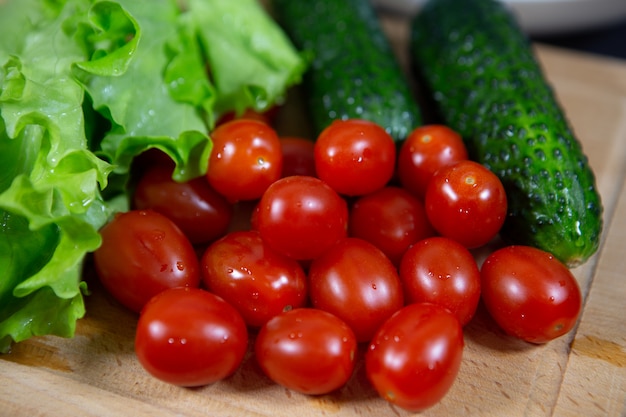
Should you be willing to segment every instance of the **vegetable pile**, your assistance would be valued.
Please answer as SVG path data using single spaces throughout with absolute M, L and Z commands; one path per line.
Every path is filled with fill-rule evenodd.
M 83 294 L 88 291 L 81 277 L 83 257 L 101 244 L 99 230 L 115 212 L 128 210 L 126 187 L 130 165 L 135 156 L 150 148 L 159 148 L 176 164 L 172 176 L 181 181 L 204 174 L 212 144 L 208 134 L 222 114 L 250 109 L 264 110 L 281 101 L 288 87 L 298 82 L 307 64 L 256 0 L 183 1 L 163 0 L 146 2 L 73 0 L 62 1 L 12 0 L 2 2 L 0 17 L 0 261 L 0 352 L 6 351 L 12 343 L 38 334 L 73 335 L 76 320 L 84 314 Z
M 256 0 L 118 1 L 67 0 L 62 2 L 12 1 L 3 4 L 0 19 L 0 157 L 6 169 L 0 177 L 0 269 L 6 272 L 0 283 L 0 352 L 33 335 L 73 336 L 76 320 L 84 315 L 82 266 L 85 256 L 92 253 L 97 278 L 120 305 L 138 314 L 135 349 L 138 360 L 148 373 L 168 383 L 187 387 L 211 384 L 234 374 L 250 349 L 266 377 L 294 391 L 315 396 L 342 388 L 353 375 L 357 361 L 364 360 L 366 378 L 383 399 L 405 409 L 418 412 L 439 403 L 454 383 L 464 355 L 463 327 L 473 319 L 480 300 L 504 333 L 531 343 L 547 343 L 574 328 L 582 306 L 580 287 L 565 264 L 544 248 L 503 242 L 498 239 L 520 198 L 497 173 L 475 160 L 462 129 L 441 123 L 422 123 L 418 108 L 405 100 L 409 88 L 394 61 L 380 69 L 402 104 L 401 115 L 385 113 L 384 90 L 352 95 L 354 74 L 335 73 L 314 57 L 319 50 L 298 51 Z M 315 138 L 280 137 L 273 118 L 288 89 L 302 80 L 312 53 L 310 72 L 324 75 L 313 87 L 326 107 L 314 109 L 318 117 Z M 374 29 L 375 17 L 366 2 L 325 0 L 316 0 L 316 14 L 340 9 L 346 19 L 366 19 Z M 354 45 L 370 42 L 371 31 L 360 30 L 349 50 L 364 63 L 378 58 Z M 325 36 L 327 66 L 336 58 L 345 65 L 340 46 Z M 308 3 L 285 2 L 284 16 L 308 16 Z M 377 26 L 374 38 L 382 54 L 391 54 Z M 479 264 L 472 250 L 490 248 L 490 254 Z M 598 245 L 584 251 L 585 260 Z
M 480 265 L 471 250 L 494 243 L 506 217 L 507 199 L 501 180 L 485 167 L 467 158 L 468 152 L 459 134 L 444 125 L 425 125 L 415 128 L 398 150 L 392 136 L 374 122 L 358 119 L 335 121 L 320 133 L 315 142 L 300 137 L 280 137 L 268 118 L 249 115 L 219 124 L 212 133 L 213 147 L 206 176 L 179 183 L 172 179 L 173 165 L 165 155 L 153 153 L 139 161 L 131 211 L 117 214 L 101 231 L 103 243 L 94 253 L 94 267 L 103 286 L 123 305 L 139 314 L 134 347 L 139 361 L 150 374 L 166 382 L 187 387 L 208 385 L 236 373 L 251 344 L 253 355 L 266 377 L 292 390 L 309 395 L 327 394 L 344 386 L 352 377 L 357 361 L 364 360 L 366 377 L 383 399 L 408 410 L 421 411 L 439 402 L 453 385 L 461 365 L 464 345 L 463 327 L 473 319 L 480 299 L 505 333 L 532 343 L 545 343 L 573 329 L 582 305 L 579 286 L 569 269 L 549 253 L 529 246 L 497 246 Z

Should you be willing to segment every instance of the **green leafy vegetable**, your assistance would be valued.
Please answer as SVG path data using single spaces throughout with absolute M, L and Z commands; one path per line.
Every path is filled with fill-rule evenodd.
M 190 0 L 183 3 L 172 0 L 136 1 L 54 0 L 9 0 L 0 4 L 0 210 L 0 352 L 7 351 L 13 342 L 48 333 L 71 338 L 75 331 L 76 321 L 85 314 L 83 296 L 88 291 L 81 277 L 84 258 L 101 244 L 99 229 L 116 211 L 128 209 L 125 184 L 133 157 L 150 148 L 160 148 L 176 162 L 175 179 L 184 180 L 204 174 L 211 147 L 209 133 L 221 113 L 252 108 L 263 110 L 282 100 L 288 87 L 299 82 L 307 64 L 256 0 Z

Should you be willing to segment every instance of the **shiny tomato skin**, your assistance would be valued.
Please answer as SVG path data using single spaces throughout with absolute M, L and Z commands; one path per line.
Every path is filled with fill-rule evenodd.
M 461 136 L 458 132 L 445 125 L 432 124 L 417 127 L 411 132 L 403 143 L 398 153 L 397 170 L 398 179 L 403 187 L 421 199 L 425 196 L 428 183 L 436 171 L 445 166 L 451 165 L 457 162 L 468 159 L 468 153 Z
M 349 221 L 349 235 L 369 241 L 383 251 L 395 265 L 398 265 L 404 253 L 414 243 L 435 234 L 434 230 L 430 224 L 423 203 L 416 197 L 404 189 L 394 186 L 387 186 L 359 198 L 351 205 Z
M 345 323 L 335 316 L 321 310 L 309 308 L 299 308 L 281 314 L 271 319 L 260 329 L 255 342 L 255 356 L 264 373 L 273 381 L 291 390 L 310 395 L 320 395 L 329 393 L 343 386 L 350 378 L 354 370 L 357 342 L 353 332 Z
M 282 170 L 282 156 L 279 138 L 275 130 L 266 123 L 251 119 L 237 119 L 220 125 L 210 133 L 213 144 L 213 148 L 210 156 L 206 175 L 211 186 L 230 201 L 251 200 L 259 198 L 267 188 L 271 184 L 280 177 Z
M 272 184 L 263 195 L 258 204 L 252 217 L 253 227 L 259 230 L 263 239 L 276 251 L 297 260 L 310 260 L 320 255 L 329 247 L 347 235 L 348 209 L 346 201 L 324 182 L 317 178 L 308 176 L 289 176 L 281 179 Z
M 132 210 L 127 212 L 118 214 L 100 230 L 102 244 L 94 253 L 94 263 L 97 275 L 107 291 L 124 306 L 138 313 L 147 301 L 163 290 L 175 287 L 198 287 L 200 283 L 199 263 L 193 247 L 185 235 L 170 219 L 153 210 Z
M 507 198 L 503 185 L 497 176 L 484 166 L 471 160 L 464 160 L 443 168 L 436 172 L 429 183 L 425 197 L 425 206 L 427 215 L 431 224 L 440 235 L 454 239 L 468 248 L 476 248 L 484 245 L 493 239 L 499 232 L 505 220 L 507 211 Z
M 548 342 L 567 333 L 575 326 L 582 307 L 582 295 L 577 282 L 571 271 L 551 254 L 533 247 L 514 245 L 496 250 L 486 258 L 481 268 L 482 299 L 491 316 L 506 333 L 531 343 L 539 344 Z
M 379 326 L 390 316 L 403 306 L 404 301 L 401 283 L 396 269 L 383 252 L 367 241 L 356 238 L 345 238 L 334 245 L 320 256 L 312 261 L 309 267 L 309 296 L 313 307 L 332 313 L 347 323 L 353 330 L 359 342 L 369 341 Z
M 133 208 L 138 209 L 152 209 L 171 219 L 185 234 L 193 244 L 198 244 L 212 241 L 224 235 L 227 231 L 233 216 L 233 206 L 225 198 L 210 187 L 205 177 L 200 177 L 184 182 L 179 182 L 172 179 L 172 170 L 165 166 L 156 166 L 147 170 L 138 181 L 133 196 Z
M 258 328 L 275 315 L 287 310 L 304 306 L 307 300 L 307 279 L 303 269 L 297 261 L 277 253 L 264 242 L 257 231 L 237 231 L 230 233 L 210 245 L 203 254 L 201 260 L 202 282 L 207 289 L 226 300 L 238 310 L 246 322 L 248 326 Z
M 420 412 L 437 404 L 447 393 L 456 379 L 462 360 L 464 345 L 462 328 L 453 314 L 442 306 L 428 303 L 416 303 L 405 306 L 386 321 L 375 334 L 365 354 L 366 376 L 381 397 L 393 404 L 413 412 Z
M 454 240 L 445 237 L 433 236 L 417 242 L 409 248 L 402 259 L 399 268 L 399 275 L 403 285 L 406 303 L 427 302 L 441 305 L 449 309 L 457 318 L 463 327 L 474 317 L 480 298 L 480 284 L 481 280 L 480 271 L 473 255 L 468 249 Z
M 374 191 L 386 185 L 394 174 L 396 153 L 396 146 L 391 136 L 379 125 L 370 121 L 355 119 L 334 121 L 318 135 L 314 148 L 315 165 L 317 176 L 328 184 L 340 194 L 350 196 L 363 195 Z
M 283 158 L 283 165 L 281 177 L 285 177 L 295 175 L 316 176 L 314 156 L 314 142 L 305 138 L 297 137 L 281 137 L 280 139 Z
M 161 380 L 171 384 L 188 387 L 204 386 L 226 378 L 235 372 L 241 363 L 248 348 L 248 335 L 246 326 L 242 318 L 234 308 L 217 296 L 199 288 L 175 288 L 160 293 L 148 302 L 142 311 L 137 324 L 135 343 L 135 352 L 140 363 L 148 373 Z

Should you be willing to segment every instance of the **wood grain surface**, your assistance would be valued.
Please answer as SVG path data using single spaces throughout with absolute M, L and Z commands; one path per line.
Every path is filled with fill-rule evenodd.
M 481 308 L 465 330 L 466 347 L 459 377 L 443 402 L 419 415 L 428 416 L 626 416 L 626 251 L 624 247 L 626 234 L 626 62 L 569 52 L 537 44 L 536 52 L 595 171 L 603 202 L 605 227 L 600 251 L 589 262 L 573 270 L 585 296 L 584 312 L 576 329 L 566 336 L 542 346 L 534 346 L 505 336 Z M 307 397 L 277 386 L 263 376 L 252 356 L 248 355 L 239 370 L 227 380 L 203 388 L 187 389 L 164 384 L 145 373 L 134 357 L 133 344 L 136 316 L 120 307 L 100 286 L 87 265 L 85 277 L 93 293 L 86 298 L 87 314 L 78 324 L 75 338 L 39 337 L 15 345 L 10 353 L 0 356 L 0 416 L 168 416 L 299 416 L 407 416 L 412 414 L 392 406 L 380 399 L 366 382 L 361 361 L 346 387 L 330 395 Z M 406 40 L 406 23 L 400 19 L 385 19 L 385 25 L 404 63 L 406 58 L 402 53 Z M 281 118 L 291 120 L 301 109 L 295 101 Z M 291 133 L 290 127 L 285 124 L 284 132 Z

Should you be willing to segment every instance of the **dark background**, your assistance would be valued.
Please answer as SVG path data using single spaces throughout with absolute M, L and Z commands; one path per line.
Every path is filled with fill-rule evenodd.
M 580 32 L 570 33 L 552 36 L 539 36 L 531 38 L 535 41 L 561 47 L 569 48 L 574 50 L 624 59 L 626 60 L 626 20 L 615 24 L 597 29 Z

